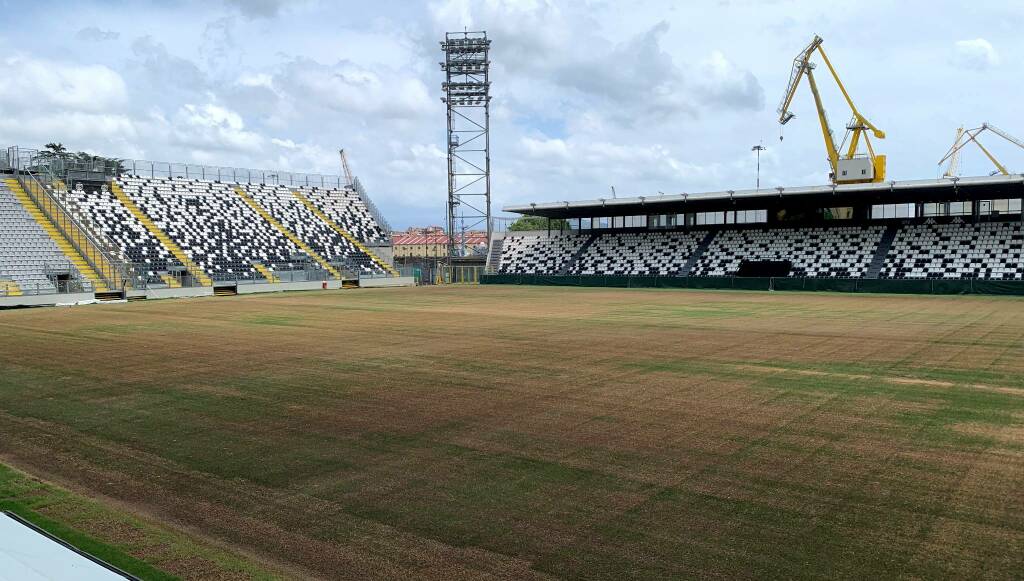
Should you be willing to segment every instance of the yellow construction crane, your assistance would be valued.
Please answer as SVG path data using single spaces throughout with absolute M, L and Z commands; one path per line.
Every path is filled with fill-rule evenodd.
M 885 139 L 885 133 L 870 122 L 857 109 L 822 47 L 823 39 L 816 35 L 811 42 L 794 60 L 788 86 L 778 109 L 780 124 L 785 125 L 795 116 L 789 109 L 801 80 L 806 77 L 814 98 L 830 164 L 832 182 L 836 184 L 882 182 L 885 178 L 886 156 L 876 155 L 869 138 L 868 131 L 876 138 Z M 851 121 L 846 126 L 847 132 L 842 142 L 837 146 L 820 96 L 813 72 L 816 65 L 810 61 L 815 52 L 819 53 L 843 95 L 852 113 Z M 862 138 L 866 148 L 866 155 L 857 153 Z
M 994 165 L 996 169 L 991 175 L 1001 174 L 1009 176 L 1009 170 L 976 138 L 982 133 L 987 130 L 999 136 L 1024 150 L 1024 142 L 987 122 L 976 128 L 964 130 L 962 126 L 958 129 L 956 139 L 946 154 L 938 163 L 940 165 L 948 160 L 949 164 L 943 177 L 954 177 L 959 175 L 959 156 L 962 149 L 970 142 L 975 143 L 978 147 Z

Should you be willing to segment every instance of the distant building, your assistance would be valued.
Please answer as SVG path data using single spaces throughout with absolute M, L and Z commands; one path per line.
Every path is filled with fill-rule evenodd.
M 413 257 L 418 258 L 433 258 L 446 256 L 449 239 L 442 227 L 435 226 L 421 228 L 411 227 L 406 232 L 392 233 L 392 245 L 395 258 Z M 465 242 L 471 251 L 484 252 L 488 243 L 486 231 L 471 231 L 466 233 Z

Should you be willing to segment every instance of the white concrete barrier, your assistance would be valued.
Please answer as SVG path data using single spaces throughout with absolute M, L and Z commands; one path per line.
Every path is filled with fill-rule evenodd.
M 189 297 L 213 296 L 213 287 L 186 287 L 184 288 L 176 288 L 146 289 L 146 299 L 184 298 Z
M 272 283 L 244 285 L 238 285 L 237 290 L 238 294 L 250 294 L 274 292 L 299 291 L 312 290 L 323 290 L 325 283 L 328 290 L 338 289 L 341 285 L 341 281 L 335 281 L 311 281 Z
M 93 293 L 70 293 L 64 294 L 25 295 L 21 296 L 0 297 L 0 307 L 37 306 L 51 306 L 59 304 L 73 304 L 95 302 L 95 298 Z
M 408 286 L 415 286 L 415 279 L 412 277 L 395 277 L 391 278 L 368 278 L 360 279 L 359 283 L 361 288 L 397 287 Z

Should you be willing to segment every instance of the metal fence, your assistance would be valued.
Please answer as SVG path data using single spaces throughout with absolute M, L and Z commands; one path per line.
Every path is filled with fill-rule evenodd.
M 481 277 L 484 273 L 484 267 L 480 266 L 444 266 L 441 271 L 441 283 L 446 284 L 480 284 Z
M 73 279 L 55 280 L 45 283 L 38 283 L 36 284 L 24 283 L 18 285 L 18 293 L 4 284 L 5 280 L 0 280 L 0 298 L 15 296 L 36 296 L 58 294 L 87 293 L 94 293 L 94 288 L 87 280 Z
M 146 266 L 134 264 L 98 230 L 66 194 L 68 178 L 104 180 L 114 177 L 128 175 L 157 178 L 175 178 L 217 180 L 302 187 L 349 188 L 346 179 L 336 175 L 313 174 L 216 166 L 68 155 L 57 155 L 49 152 L 12 146 L 0 152 L 0 168 L 14 173 L 28 194 L 113 290 L 121 290 L 129 285 L 139 290 L 151 284 L 186 287 L 199 286 L 200 282 L 187 273 L 145 274 Z M 283 282 L 325 280 L 328 274 L 320 268 L 275 271 L 275 276 Z M 356 178 L 351 186 L 372 216 L 386 233 L 390 232 L 389 224 Z M 357 266 L 337 263 L 337 267 L 350 278 L 365 277 Z M 240 278 L 225 281 L 218 277 L 217 283 L 255 284 L 266 281 Z M 386 234 L 378 243 L 390 243 L 390 236 Z M 42 293 L 44 288 L 41 284 L 34 292 Z
M 97 157 L 82 157 L 75 155 L 56 155 L 50 152 L 12 146 L 0 158 L 0 168 L 18 169 L 35 172 L 47 172 L 57 177 L 68 176 L 80 179 L 101 179 L 126 175 L 167 179 L 176 178 L 227 181 L 241 183 L 341 189 L 351 187 L 346 179 L 338 175 L 294 172 L 209 165 Z M 356 177 L 351 185 L 380 227 L 390 234 L 391 227 Z
M 72 215 L 53 193 L 53 186 L 47 187 L 31 172 L 17 172 L 18 180 L 24 190 L 47 218 L 82 257 L 107 284 L 111 290 L 122 290 L 131 278 L 129 270 L 121 257 L 116 255 L 112 244 L 90 227 L 85 226 L 80 217 Z

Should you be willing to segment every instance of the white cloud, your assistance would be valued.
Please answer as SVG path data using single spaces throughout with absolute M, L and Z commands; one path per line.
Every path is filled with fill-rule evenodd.
M 67 142 L 92 143 L 105 140 L 114 142 L 137 139 L 140 137 L 132 120 L 123 115 L 79 112 L 52 111 L 41 113 L 33 113 L 27 116 L 12 117 L 0 116 L 0 133 L 17 136 L 21 139 L 28 139 L 40 144 L 56 139 Z
M 126 3 L 97 21 L 101 0 L 83 0 L 65 5 L 62 19 L 32 18 L 2 31 L 4 83 L 0 85 L 0 136 L 31 147 L 53 140 L 102 154 L 304 172 L 338 173 L 337 148 L 344 146 L 364 184 L 397 227 L 441 218 L 447 188 L 439 41 L 447 30 L 486 29 L 493 41 L 492 163 L 495 205 L 520 201 L 606 196 L 612 183 L 621 194 L 735 189 L 754 184 L 755 172 L 749 146 L 763 139 L 772 147 L 762 159 L 762 183 L 790 186 L 827 179 L 821 137 L 805 87 L 797 99 L 798 121 L 787 125 L 785 142 L 777 143 L 778 125 L 764 103 L 764 86 L 773 93 L 784 88 L 792 56 L 818 31 L 857 104 L 890 136 L 874 146 L 888 156 L 893 179 L 931 177 L 958 121 L 989 118 L 1017 134 L 1024 121 L 1010 94 L 1023 65 L 1008 56 L 1024 51 L 1024 40 L 1000 23 L 1018 22 L 1022 13 L 1013 3 L 984 1 L 950 21 L 947 7 L 923 12 L 898 3 L 827 5 L 811 0 L 787 0 L 779 7 L 747 2 L 706 2 L 694 7 L 667 0 L 626 3 L 597 0 L 431 0 L 430 4 L 405 2 L 343 3 L 314 0 L 228 0 L 193 4 L 186 20 L 169 3 Z M 823 97 L 837 129 L 846 120 L 842 96 L 822 77 Z M 870 44 L 849 33 L 848 22 L 875 21 Z M 964 30 L 984 30 L 985 38 L 953 43 Z M 973 71 L 970 84 L 954 82 L 965 68 Z
M 668 21 L 661 20 L 636 34 L 618 33 L 609 37 L 604 35 L 593 11 L 565 8 L 544 0 L 490 0 L 483 2 L 449 0 L 432 6 L 433 15 L 438 27 L 458 22 L 470 27 L 486 28 L 493 41 L 493 60 L 498 68 L 495 77 L 501 80 L 503 71 L 514 78 L 508 97 L 517 101 L 517 105 L 538 110 L 554 107 L 577 111 L 597 110 L 599 116 L 625 126 L 634 126 L 633 120 L 644 117 L 661 120 L 679 116 L 694 117 L 705 111 L 726 110 L 760 110 L 763 106 L 763 90 L 754 74 L 729 61 L 723 51 L 715 50 L 704 62 L 679 61 L 666 49 L 665 40 L 671 27 Z M 529 82 L 515 83 L 521 78 L 528 78 Z
M 345 59 L 329 66 L 310 59 L 300 58 L 284 64 L 279 72 L 275 74 L 270 84 L 285 93 L 284 99 L 317 106 L 328 110 L 365 115 L 383 115 L 393 119 L 417 117 L 430 113 L 435 101 L 422 81 L 399 71 L 366 68 Z
M 79 30 L 76 34 L 77 39 L 90 42 L 102 42 L 116 40 L 120 38 L 120 33 L 116 31 L 103 30 L 95 26 L 91 26 Z
M 764 92 L 756 77 L 749 71 L 741 69 L 729 61 L 723 53 L 716 50 L 705 60 L 701 62 L 698 68 L 697 91 L 703 101 L 709 100 L 724 108 L 760 110 L 764 107 Z
M 261 87 L 271 89 L 273 89 L 273 79 L 271 75 L 266 73 L 252 73 L 250 74 L 243 74 L 238 79 L 238 84 L 247 87 Z
M 276 16 L 287 3 L 287 0 L 227 0 L 227 3 L 234 6 L 242 13 L 250 17 L 260 17 L 267 18 Z
M 955 42 L 954 63 L 961 68 L 972 70 L 986 70 L 998 66 L 1000 61 L 997 51 L 989 41 L 983 38 L 978 38 L 970 40 L 962 40 Z
M 225 0 L 227 4 L 233 6 L 248 18 L 271 19 L 289 11 L 300 11 L 304 9 L 316 6 L 316 0 Z
M 210 102 L 202 105 L 186 104 L 177 113 L 172 124 L 173 141 L 178 145 L 206 152 L 217 151 L 252 153 L 260 153 L 266 139 L 257 133 L 246 130 L 242 117 L 238 113 Z
M 206 74 L 197 64 L 190 60 L 171 53 L 163 43 L 148 35 L 135 39 L 130 48 L 135 59 L 129 62 L 131 74 L 139 89 L 148 89 L 157 95 L 163 97 L 169 94 L 180 94 L 198 91 L 205 91 L 210 83 Z
M 103 65 L 78 65 L 32 58 L 25 56 L 14 56 L 2 60 L 6 72 L 4 82 L 0 83 L 0 103 L 7 112 L 40 109 L 69 109 L 77 111 L 94 112 L 102 111 L 125 104 L 126 98 L 125 82 L 118 73 Z
M 603 141 L 583 139 L 550 139 L 523 137 L 519 144 L 523 155 L 533 164 L 549 164 L 546 169 L 569 177 L 587 179 L 594 175 L 600 175 L 604 178 L 613 177 L 634 182 L 651 180 L 682 181 L 705 178 L 715 169 L 681 161 L 666 147 L 656 144 L 641 145 L 631 144 L 627 145 Z

